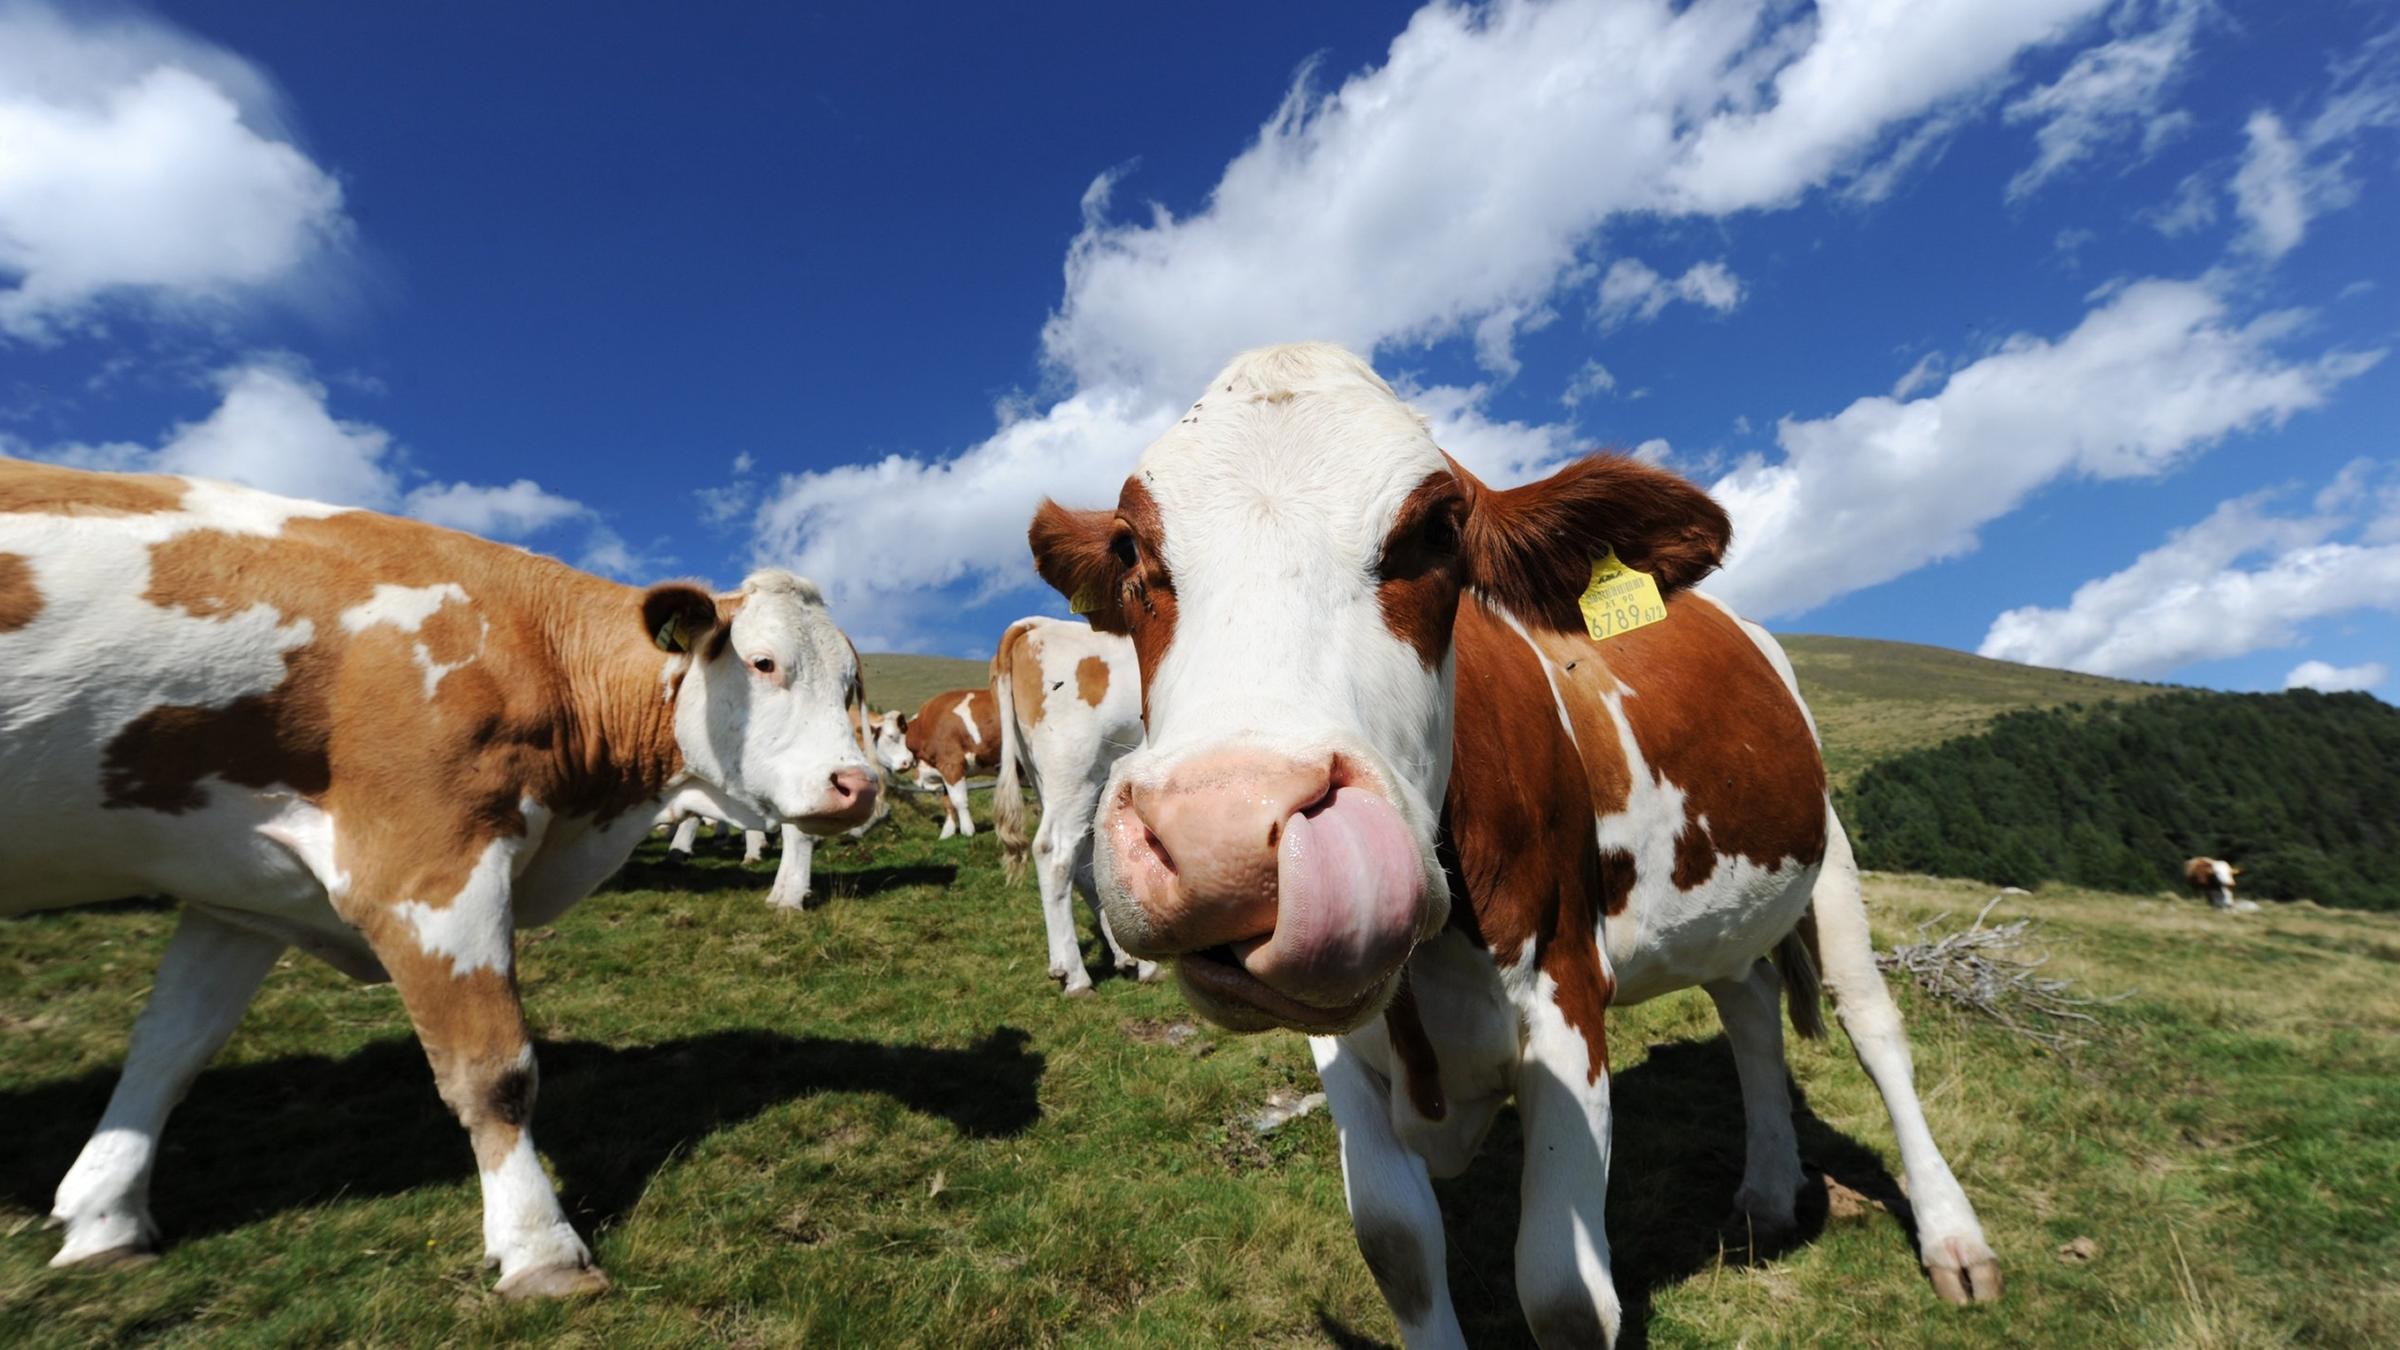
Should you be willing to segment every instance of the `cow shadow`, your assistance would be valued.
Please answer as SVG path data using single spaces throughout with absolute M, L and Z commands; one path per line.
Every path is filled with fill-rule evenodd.
M 1890 1256 L 1895 1263 L 1915 1262 L 1914 1221 L 1899 1186 L 1873 1150 L 1818 1118 L 1794 1083 L 1794 1119 L 1807 1179 L 1800 1196 L 1796 1230 L 1775 1243 L 1755 1245 L 1727 1222 L 1744 1165 L 1745 1131 L 1738 1079 L 1728 1045 L 1721 1036 L 1655 1045 L 1640 1064 L 1612 1077 L 1614 1113 L 1607 1220 L 1616 1288 L 1624 1310 L 1619 1346 L 1645 1346 L 1653 1297 L 1717 1265 L 1771 1261 L 1818 1240 L 1828 1223 L 1828 1179 L 1880 1205 L 1895 1228 Z M 1448 1272 L 1455 1307 L 1469 1345 L 1524 1346 L 1533 1344 L 1516 1291 L 1514 1257 L 1524 1145 L 1516 1110 L 1503 1110 L 1475 1162 L 1458 1178 L 1436 1182 L 1448 1240 Z M 1319 1334 L 1344 1347 L 1382 1344 L 1318 1308 Z
M 920 1113 L 945 1119 L 965 1139 L 1010 1139 L 1035 1126 L 1045 1061 L 1023 1029 L 1003 1025 L 971 1047 L 951 1048 L 727 1030 L 632 1048 L 573 1041 L 540 1044 L 536 1136 L 560 1175 L 562 1199 L 589 1232 L 625 1216 L 665 1161 L 708 1136 L 786 1102 L 828 1093 L 875 1093 Z M 437 1097 L 423 1053 L 413 1039 L 394 1037 L 338 1059 L 305 1055 L 205 1072 L 168 1125 L 153 1190 L 153 1211 L 170 1240 L 231 1230 L 342 1195 L 388 1196 L 476 1175 L 466 1136 Z M 0 1094 L 0 1196 L 34 1213 L 48 1213 L 56 1186 L 99 1119 L 117 1075 L 114 1069 Z
M 596 893 L 636 891 L 668 891 L 699 895 L 754 893 L 762 897 L 772 887 L 780 854 L 770 854 L 766 862 L 744 866 L 731 858 L 676 861 L 637 856 L 596 889 Z M 890 891 L 922 886 L 945 887 L 955 881 L 959 868 L 953 864 L 928 864 L 872 866 L 849 869 L 819 864 L 812 872 L 813 901 L 867 899 Z

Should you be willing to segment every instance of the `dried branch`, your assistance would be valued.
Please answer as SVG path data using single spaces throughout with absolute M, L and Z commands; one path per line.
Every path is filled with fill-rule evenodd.
M 1906 974 L 1926 994 L 1988 1016 L 2012 1033 L 2056 1054 L 2068 1054 L 2085 1039 L 2077 1030 L 2099 1026 L 2094 1010 L 2121 1002 L 2129 993 L 2094 1000 L 2075 993 L 2071 981 L 2039 975 L 2050 955 L 2033 941 L 2033 920 L 2028 917 L 1988 928 L 1983 921 L 2005 896 L 1993 896 L 1970 926 L 1936 937 L 1932 930 L 1952 917 L 1946 912 L 1917 925 L 1918 938 L 1876 955 L 1881 970 Z

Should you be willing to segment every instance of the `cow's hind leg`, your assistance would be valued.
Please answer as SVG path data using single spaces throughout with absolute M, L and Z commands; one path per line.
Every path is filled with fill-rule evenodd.
M 977 831 L 969 808 L 969 792 L 966 774 L 963 770 L 959 777 L 947 784 L 946 790 L 951 809 L 956 822 L 958 833 L 970 837 Z
M 795 825 L 781 825 L 783 855 L 768 897 L 769 906 L 781 910 L 797 911 L 807 907 L 812 881 L 814 840 Z
M 1705 988 L 1717 1007 L 1735 1058 L 1746 1118 L 1746 1159 L 1743 1181 L 1734 1201 L 1752 1251 L 1771 1250 L 1788 1240 L 1795 1227 L 1795 1198 L 1803 1181 L 1783 1047 L 1780 999 L 1784 982 L 1774 964 L 1762 957 L 1744 978 L 1711 983 Z
M 1405 1146 L 1391 1124 L 1390 1085 L 1337 1037 L 1312 1037 L 1310 1043 L 1337 1132 L 1346 1197 L 1360 1251 L 1412 1350 L 1466 1345 L 1447 1287 L 1444 1237 L 1440 1210 L 1423 1160 Z
M 674 860 L 687 860 L 693 855 L 701 822 L 698 816 L 685 816 L 676 825 L 668 847 L 669 853 Z
M 507 868 L 478 867 L 472 879 L 441 909 L 415 904 L 381 906 L 357 915 L 377 955 L 392 977 L 433 1069 L 439 1094 L 469 1133 L 484 1197 L 485 1264 L 499 1267 L 498 1293 L 513 1298 L 572 1295 L 606 1289 L 609 1283 L 566 1218 L 537 1155 L 530 1126 L 538 1083 L 537 1066 L 515 987 Z
M 1923 1262 L 1939 1294 L 1952 1303 L 1988 1302 L 2001 1296 L 2001 1274 L 1974 1210 L 1931 1135 L 1913 1081 L 1913 1061 L 1900 1016 L 1877 969 L 1853 852 L 1829 805 L 1828 855 L 1812 900 L 1825 985 L 1834 995 L 1837 1013 L 1859 1059 L 1885 1100 L 1900 1152 Z
M 1049 954 L 1049 976 L 1062 982 L 1064 995 L 1088 994 L 1094 986 L 1083 959 L 1073 912 L 1073 868 L 1076 839 L 1068 821 L 1077 815 L 1072 802 L 1046 803 L 1033 842 L 1036 875 Z M 1081 814 L 1087 819 L 1090 813 L 1087 801 Z
M 65 1243 L 50 1264 L 106 1263 L 139 1257 L 150 1250 L 158 1234 L 148 1209 L 149 1184 L 164 1123 L 199 1073 L 228 1040 L 285 944 L 186 907 L 157 971 L 149 1000 L 133 1029 L 125 1064 L 99 1126 L 58 1188 L 51 1220 L 66 1227 Z

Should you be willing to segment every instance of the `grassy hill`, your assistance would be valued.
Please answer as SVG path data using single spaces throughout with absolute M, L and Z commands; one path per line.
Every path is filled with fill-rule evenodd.
M 1824 738 L 1828 766 L 1837 784 L 1846 784 L 1868 765 L 1898 753 L 1981 731 L 2001 712 L 2150 696 L 2165 688 L 1994 660 L 1939 647 L 1872 639 L 1780 634 Z M 937 656 L 871 653 L 863 656 L 869 701 L 877 708 L 913 710 L 934 693 L 953 688 L 978 686 L 988 681 L 988 663 Z
M 2149 697 L 2169 688 L 1995 660 L 1940 647 L 1873 639 L 1783 633 L 1777 636 L 1789 655 L 1824 742 L 1828 768 L 1837 784 L 1848 784 L 1864 767 L 1892 756 L 1984 730 L 2002 712 Z
M 1172 989 L 1103 978 L 1093 998 L 1062 1000 L 1048 979 L 1034 888 L 1003 883 L 992 836 L 937 841 L 931 802 L 904 799 L 887 828 L 819 851 L 821 909 L 781 916 L 762 904 L 770 874 L 717 842 L 679 870 L 651 843 L 603 893 L 523 940 L 520 979 L 542 1060 L 535 1135 L 616 1289 L 571 1306 L 505 1305 L 488 1292 L 472 1153 L 437 1098 L 397 997 L 290 956 L 168 1129 L 154 1196 L 169 1245 L 154 1265 L 101 1272 L 52 1272 L 40 1214 L 103 1106 L 173 914 L 137 906 L 0 922 L 0 1344 L 1126 1345 L 1374 1345 L 1396 1340 L 1345 1219 L 1334 1132 L 1321 1112 L 1261 1138 L 1245 1121 L 1274 1091 L 1315 1087 L 1304 1041 L 1197 1029 Z M 1842 1037 L 1791 1045 L 1808 1188 L 1799 1242 L 1756 1267 L 1724 1261 L 1719 1231 L 1743 1166 L 1738 1082 L 1707 999 L 1693 991 L 1611 1014 L 1615 1160 L 1608 1215 L 1619 1288 L 1648 1345 L 2224 1346 L 2400 1344 L 2400 1109 L 2400 919 L 2296 905 L 2230 918 L 2193 903 L 2060 889 L 2008 900 L 1992 920 L 2039 915 L 2058 976 L 2117 995 L 2072 1063 L 1903 987 L 1924 1106 L 2006 1267 L 2005 1301 L 1972 1311 L 1938 1305 L 1908 1245 L 1890 1125 Z M 1452 1283 L 1471 1344 L 1524 1345 L 1511 1268 L 1522 1135 L 1505 1112 L 1475 1166 L 1437 1188 L 1448 1217 Z M 1935 914 L 1973 915 L 1989 887 L 1877 874 L 1867 893 L 1884 944 Z M 2057 1255 L 2086 1237 L 2088 1261 Z

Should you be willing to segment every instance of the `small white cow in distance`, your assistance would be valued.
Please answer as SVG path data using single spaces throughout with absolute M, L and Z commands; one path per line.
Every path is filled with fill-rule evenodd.
M 1926 1266 L 1948 1300 L 1997 1298 L 2000 1272 L 1974 1212 L 1926 1127 L 1898 1014 L 1877 972 L 1851 849 L 1831 807 L 1813 726 L 1773 639 L 1689 587 L 1718 564 L 1730 532 L 1724 511 L 1688 482 L 1625 458 L 1598 456 L 1506 491 L 1485 485 L 1437 448 L 1420 419 L 1360 359 L 1317 343 L 1241 355 L 1142 457 L 1111 511 L 1041 507 L 1029 535 L 1041 574 L 1104 629 L 1130 635 L 1144 682 L 1146 742 L 1115 764 L 1099 810 L 1095 878 L 1113 933 L 1132 953 L 1172 959 L 1190 1004 L 1227 1027 L 1308 1031 L 1341 1142 L 1345 1182 L 1361 1250 L 1412 1346 L 1460 1344 L 1446 1280 L 1441 1216 L 1429 1178 L 1463 1171 L 1502 1103 L 1516 1097 L 1526 1156 L 1515 1267 L 1521 1306 L 1545 1346 L 1613 1340 L 1620 1320 L 1603 1219 L 1611 1138 L 1604 1010 L 1698 984 L 1717 1002 L 1743 1085 L 1749 1150 L 1737 1204 L 1761 1231 L 1790 1228 L 1802 1179 L 1776 1006 L 1787 981 L 1804 1031 L 1816 1021 L 1806 930 L 1810 915 L 1843 1023 L 1891 1112 Z
M 789 911 L 805 910 L 812 886 L 814 837 L 788 821 L 779 825 L 782 855 L 766 901 L 771 908 Z M 901 773 L 914 767 L 914 758 L 907 749 L 896 724 L 901 714 L 862 712 L 861 742 L 872 747 L 872 757 L 883 771 Z M 668 851 L 687 860 L 693 853 L 700 824 L 713 818 L 700 809 L 670 809 L 662 823 L 674 827 Z M 765 829 L 744 829 L 744 865 L 754 865 L 764 860 L 768 838 Z M 889 815 L 888 798 L 879 794 L 875 809 L 866 821 L 846 832 L 850 838 L 861 837 Z M 735 828 L 730 822 L 716 821 L 721 830 Z
M 230 1035 L 278 954 L 293 945 L 362 980 L 393 982 L 427 1053 L 442 1097 L 467 1129 L 482 1182 L 486 1255 L 506 1296 L 569 1295 L 607 1286 L 543 1174 L 530 1129 L 537 1069 L 515 985 L 513 929 L 551 923 L 621 865 L 667 805 L 692 804 L 745 827 L 790 819 L 814 835 L 845 831 L 871 815 L 879 795 L 848 710 L 861 702 L 855 656 L 812 585 L 783 571 L 760 571 L 725 600 L 687 584 L 623 587 L 523 551 L 426 525 L 194 479 L 85 473 L 0 459 L 0 885 L 0 914 L 133 896 L 171 894 L 183 907 L 102 1122 L 59 1188 L 52 1217 L 67 1230 L 54 1266 L 125 1258 L 154 1244 L 147 1189 L 167 1114 Z
M 1114 762 L 1139 744 L 1142 734 L 1139 674 L 1131 644 L 1121 636 L 1096 631 L 1082 623 L 1030 616 L 1009 626 L 991 664 L 1002 746 L 993 817 L 1010 881 L 1021 879 L 1031 845 L 1049 948 L 1049 973 L 1069 996 L 1090 993 L 1092 986 L 1076 931 L 1072 901 L 1078 890 L 1091 905 L 1096 927 L 1117 970 L 1146 982 L 1158 978 L 1158 966 L 1127 954 L 1117 943 L 1093 891 L 1091 825 L 1099 797 Z M 1019 770 L 1040 796 L 1041 822 L 1028 837 Z
M 2195 857 L 2187 860 L 2183 871 L 2188 885 L 2215 909 L 2223 911 L 2256 911 L 2257 904 L 2244 900 L 2237 901 L 2233 894 L 2241 869 L 2223 860 L 2205 857 Z

